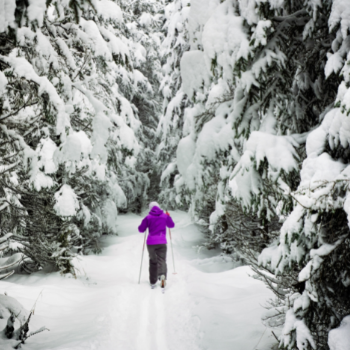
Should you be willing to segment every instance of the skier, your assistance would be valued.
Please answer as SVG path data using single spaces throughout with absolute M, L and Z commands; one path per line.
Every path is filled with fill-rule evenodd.
M 161 287 L 165 288 L 167 276 L 166 254 L 167 252 L 166 227 L 173 228 L 175 225 L 168 212 L 164 213 L 157 202 L 151 202 L 149 205 L 150 212 L 143 220 L 138 229 L 140 233 L 144 233 L 148 227 L 149 230 L 147 240 L 147 247 L 149 254 L 149 275 L 151 287 L 153 290 L 156 286 L 157 280 L 161 280 Z

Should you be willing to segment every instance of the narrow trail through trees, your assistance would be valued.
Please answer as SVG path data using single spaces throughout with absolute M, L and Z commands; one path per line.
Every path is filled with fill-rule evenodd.
M 43 325 L 51 330 L 30 339 L 26 345 L 26 349 L 45 350 L 49 349 L 62 350 L 110 350 L 114 349 L 131 350 L 180 350 L 248 349 L 256 345 L 265 328 L 261 323 L 260 316 L 264 310 L 262 305 L 271 294 L 262 283 L 247 276 L 251 270 L 247 267 L 239 267 L 233 270 L 233 265 L 219 256 L 217 251 L 208 251 L 197 247 L 203 240 L 202 235 L 190 221 L 187 214 L 180 212 L 174 212 L 176 227 L 172 232 L 174 244 L 174 250 L 178 274 L 172 274 L 172 262 L 168 254 L 168 285 L 164 295 L 159 287 L 154 290 L 150 289 L 148 279 L 148 256 L 145 252 L 140 285 L 137 283 L 143 238 L 137 231 L 137 227 L 141 220 L 140 216 L 130 214 L 118 217 L 119 229 L 119 236 L 106 236 L 102 238 L 102 254 L 83 256 L 73 262 L 79 271 L 77 279 L 62 276 L 55 272 L 43 271 L 27 276 L 15 275 L 2 284 L 0 293 L 5 292 L 18 299 L 27 309 L 31 308 L 38 294 L 42 291 L 43 296 L 39 299 L 31 328 L 36 329 Z M 257 350 L 268 350 L 275 341 L 266 332 Z

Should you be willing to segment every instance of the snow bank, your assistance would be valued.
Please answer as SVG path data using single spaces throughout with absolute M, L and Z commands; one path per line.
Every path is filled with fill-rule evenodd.
M 0 319 L 4 319 L 7 321 L 11 314 L 13 314 L 17 315 L 18 320 L 23 324 L 27 319 L 29 315 L 29 313 L 16 299 L 9 296 L 8 295 L 0 294 Z M 0 345 L 1 343 L 1 338 L 0 340 Z
M 346 350 L 350 349 L 350 315 L 344 317 L 339 327 L 336 328 L 330 331 L 328 337 L 328 344 L 330 348 L 330 350 Z
M 262 325 L 261 318 L 264 311 L 262 305 L 271 296 L 271 292 L 267 290 L 263 283 L 253 279 L 248 275 L 253 273 L 249 267 L 238 267 L 234 269 L 218 273 L 205 273 L 191 272 L 190 292 L 196 301 L 197 305 L 195 311 L 201 321 L 201 327 L 204 332 L 201 343 L 204 348 L 211 349 L 229 350 L 234 349 L 269 349 L 275 342 L 271 333 Z

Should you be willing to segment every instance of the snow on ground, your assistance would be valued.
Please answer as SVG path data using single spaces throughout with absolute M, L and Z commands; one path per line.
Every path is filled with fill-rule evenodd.
M 188 215 L 182 212 L 173 212 L 176 228 L 172 230 L 177 274 L 172 274 L 173 268 L 170 249 L 168 244 L 168 286 L 164 295 L 159 288 L 151 291 L 148 281 L 148 257 L 145 251 L 142 273 L 141 284 L 137 283 L 138 279 L 143 241 L 143 235 L 138 233 L 137 228 L 142 218 L 132 214 L 118 216 L 119 236 L 107 236 L 102 239 L 103 251 L 101 255 L 82 256 L 76 264 L 80 271 L 77 280 L 69 276 L 62 276 L 55 272 L 43 271 L 27 276 L 15 275 L 5 281 L 0 281 L 0 293 L 6 292 L 30 310 L 41 292 L 30 327 L 32 331 L 44 325 L 51 330 L 29 338 L 24 348 L 30 350 L 103 350 L 195 350 L 199 349 L 214 350 L 269 350 L 275 342 L 270 331 L 261 324 L 260 317 L 266 300 L 272 296 L 262 283 L 249 277 L 251 271 L 249 267 L 240 267 L 233 269 L 234 265 L 230 260 L 218 256 L 218 251 L 198 248 L 203 240 L 202 235 L 190 221 Z M 6 320 L 0 318 L 0 329 L 5 328 Z

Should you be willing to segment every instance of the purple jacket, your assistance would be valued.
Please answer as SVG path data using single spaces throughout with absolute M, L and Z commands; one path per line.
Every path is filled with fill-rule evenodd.
M 139 232 L 144 233 L 148 227 L 149 231 L 147 241 L 147 245 L 167 244 L 166 235 L 166 227 L 173 228 L 175 225 L 171 217 L 166 214 L 158 207 L 154 206 L 149 213 L 143 220 L 141 224 L 138 228 Z

